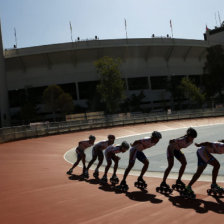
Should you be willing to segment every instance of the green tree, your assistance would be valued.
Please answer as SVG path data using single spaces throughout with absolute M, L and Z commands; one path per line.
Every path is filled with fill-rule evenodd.
M 70 94 L 66 93 L 62 93 L 59 97 L 59 108 L 62 113 L 67 114 L 73 111 L 74 109 L 73 99 L 72 98 Z
M 194 104 L 200 106 L 205 102 L 205 94 L 203 94 L 201 90 L 188 78 L 187 79 L 186 77 L 181 80 L 181 85 L 180 87 L 183 91 L 186 97 Z
M 109 113 L 113 113 L 117 111 L 118 111 L 120 103 L 125 97 L 124 93 L 125 89 L 124 81 L 121 79 L 121 75 L 119 69 L 119 65 L 121 64 L 121 60 L 117 58 L 115 59 L 105 56 L 94 63 L 96 67 L 97 71 L 97 72 L 100 76 L 100 84 L 97 85 L 97 90 L 99 93 L 103 102 L 105 102 L 107 110 Z
M 43 93 L 43 99 L 47 109 L 49 109 L 53 114 L 55 120 L 55 115 L 57 111 L 61 111 L 63 113 L 67 113 L 73 110 L 73 106 L 72 97 L 68 94 L 64 92 L 60 86 L 56 85 L 51 85 L 46 88 Z
M 171 109 L 175 109 L 174 106 L 177 102 L 178 108 L 179 109 L 181 109 L 183 100 L 184 99 L 184 95 L 180 87 L 181 79 L 181 77 L 179 76 L 174 76 L 170 77 L 167 81 L 167 88 L 166 86 L 167 91 L 169 91 L 171 95 Z
M 138 95 L 134 94 L 132 94 L 129 98 L 128 97 L 122 105 L 123 109 L 123 111 L 127 112 L 129 111 L 134 112 L 138 112 L 142 110 L 141 105 L 142 101 L 145 97 L 144 93 L 142 90 Z
M 224 56 L 223 49 L 221 45 L 217 45 L 211 47 L 207 49 L 207 53 L 206 60 L 204 67 L 203 83 L 205 87 L 205 91 L 208 97 L 213 97 L 214 95 L 218 95 L 219 97 L 220 102 L 223 102 L 223 95 L 222 91 L 224 90 L 224 84 L 223 86 L 224 80 Z

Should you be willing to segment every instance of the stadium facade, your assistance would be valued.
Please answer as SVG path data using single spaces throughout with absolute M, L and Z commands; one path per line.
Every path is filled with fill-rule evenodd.
M 1 33 L 0 58 L 0 74 L 1 122 L 2 126 L 6 126 L 10 125 L 10 116 L 24 104 L 24 99 L 28 96 L 36 104 L 41 104 L 43 90 L 48 86 L 54 84 L 61 86 L 64 91 L 70 93 L 74 100 L 75 105 L 86 106 L 88 98 L 96 93 L 96 86 L 99 81 L 99 77 L 93 62 L 104 56 L 117 57 L 122 59 L 121 70 L 122 78 L 125 80 L 127 97 L 133 94 L 139 94 L 142 90 L 145 96 L 144 101 L 145 106 L 153 110 L 157 110 L 165 103 L 169 102 L 170 98 L 170 94 L 166 89 L 166 80 L 170 78 L 194 77 L 198 81 L 203 74 L 203 68 L 205 63 L 207 48 L 213 45 L 219 44 L 224 45 L 224 23 L 220 27 L 206 31 L 204 40 L 182 39 L 177 39 L 168 37 L 156 37 L 140 39 L 123 39 L 101 40 L 98 39 L 68 43 L 57 44 L 24 48 L 3 49 Z

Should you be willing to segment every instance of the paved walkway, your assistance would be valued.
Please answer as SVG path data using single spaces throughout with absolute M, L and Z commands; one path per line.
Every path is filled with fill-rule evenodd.
M 86 138 L 91 134 L 95 134 L 98 141 L 103 140 L 108 133 L 114 134 L 118 137 L 131 135 L 132 136 L 157 130 L 162 131 L 167 129 L 182 128 L 184 129 L 190 126 L 207 125 L 220 123 L 224 124 L 224 118 L 212 118 L 208 119 L 200 119 L 166 122 L 155 123 L 123 127 L 110 128 L 102 130 L 86 131 L 54 136 L 45 137 L 6 143 L 0 145 L 0 176 L 1 180 L 0 185 L 0 223 L 5 224 L 40 224 L 95 223 L 151 223 L 155 224 L 170 223 L 223 223 L 224 205 L 223 198 L 215 198 L 207 195 L 206 190 L 211 183 L 202 181 L 196 183 L 193 188 L 197 195 L 195 200 L 183 200 L 175 190 L 169 198 L 157 192 L 154 189 L 161 183 L 161 178 L 153 177 L 145 177 L 148 184 L 148 192 L 141 192 L 133 186 L 137 176 L 129 176 L 127 181 L 130 187 L 128 194 L 119 194 L 115 192 L 109 187 L 102 187 L 92 178 L 88 181 L 81 181 L 79 177 L 82 169 L 78 167 L 74 172 L 75 174 L 70 178 L 64 173 L 72 166 L 63 159 L 65 152 L 77 145 L 78 142 Z M 170 178 L 167 183 L 171 184 L 175 181 Z M 220 167 L 222 172 L 224 167 Z

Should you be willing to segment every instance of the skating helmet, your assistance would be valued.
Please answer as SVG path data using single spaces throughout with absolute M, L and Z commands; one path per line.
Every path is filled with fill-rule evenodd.
M 95 141 L 96 138 L 94 137 L 96 136 L 90 135 L 89 138 L 89 140 Z
M 109 136 L 108 134 L 108 139 L 115 139 L 115 136 L 110 134 Z
M 121 145 L 121 147 L 126 148 L 124 149 L 129 149 L 129 144 L 125 141 L 123 141 Z
M 197 131 L 194 129 L 190 127 L 190 128 L 187 129 L 187 136 L 192 136 L 190 137 L 196 138 L 197 136 Z
M 153 131 L 151 137 L 159 139 L 163 138 L 162 137 L 161 133 L 157 131 Z

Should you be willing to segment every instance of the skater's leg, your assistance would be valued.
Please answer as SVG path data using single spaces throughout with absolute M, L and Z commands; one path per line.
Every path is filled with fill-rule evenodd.
M 126 181 L 126 179 L 129 173 L 133 167 L 134 166 L 136 157 L 137 149 L 136 150 L 133 146 L 130 150 L 129 159 L 129 164 L 124 173 L 124 175 L 122 181 Z
M 110 160 L 107 161 L 107 166 L 105 168 L 104 176 L 107 176 L 107 174 L 112 163 L 112 161 Z
M 87 167 L 87 170 L 89 170 L 89 169 L 95 161 L 97 159 L 97 155 L 94 155 L 92 158 L 92 159 L 89 163 Z
M 168 176 L 174 164 L 174 156 L 172 156 L 174 155 L 170 156 L 167 158 L 168 162 L 168 166 L 164 173 L 163 180 L 164 184 L 165 183 Z
M 141 171 L 141 173 L 139 177 L 140 178 L 141 178 L 142 180 L 143 176 L 147 170 L 149 165 L 149 163 L 148 159 L 145 159 L 143 163 L 144 163 L 144 165 Z
M 213 157 L 212 161 L 210 161 L 207 163 L 213 166 L 212 177 L 212 184 L 216 184 L 216 181 L 220 167 L 220 163 Z
M 85 162 L 86 156 L 84 152 L 83 152 L 81 153 L 80 154 L 82 158 L 83 168 L 83 170 L 86 170 L 86 167 Z
M 72 170 L 78 165 L 81 160 L 81 157 L 78 157 L 76 161 L 73 165 L 71 169 L 69 170 Z
M 142 169 L 141 172 L 140 176 L 139 177 L 141 180 L 143 177 L 143 176 L 147 170 L 149 165 L 149 161 L 145 155 L 142 151 L 138 151 L 136 154 L 136 158 L 142 163 L 144 164 Z
M 200 177 L 207 165 L 203 165 L 205 166 L 198 166 L 196 173 L 194 174 L 191 180 L 188 185 L 189 186 L 191 187 L 198 179 Z
M 96 168 L 97 172 L 99 168 L 102 164 L 104 159 L 103 153 L 101 150 L 100 153 L 98 155 L 98 159 L 99 161 L 97 166 Z
M 129 164 L 125 171 L 122 181 L 125 181 L 129 173 L 133 167 L 135 163 L 135 161 L 133 162 L 134 161 L 129 161 Z
M 181 164 L 181 168 L 180 166 L 179 172 L 178 179 L 176 180 L 181 181 L 181 179 L 185 170 L 187 163 L 186 158 L 184 154 L 183 153 L 181 157 L 177 157 L 178 160 Z
M 113 176 L 117 175 L 116 174 L 116 170 L 117 172 L 118 165 L 120 158 L 116 156 L 115 156 L 112 158 L 114 162 L 114 169 Z

